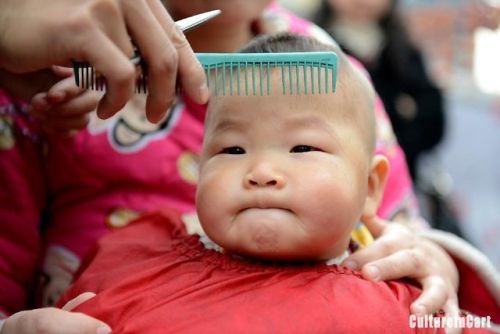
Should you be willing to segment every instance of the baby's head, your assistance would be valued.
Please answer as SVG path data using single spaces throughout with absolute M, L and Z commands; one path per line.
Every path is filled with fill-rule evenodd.
M 374 216 L 382 194 L 388 167 L 386 158 L 374 155 L 375 136 L 374 93 L 370 84 L 361 72 L 351 65 L 344 54 L 338 48 L 321 44 L 313 39 L 286 34 L 258 39 L 241 52 L 335 51 L 340 59 L 335 93 L 317 94 L 283 95 L 281 91 L 281 70 L 271 70 L 272 87 L 280 87 L 271 91 L 270 96 L 216 96 L 211 99 L 208 108 L 197 195 L 197 211 L 201 224 L 210 238 L 229 252 L 247 256 L 276 260 L 321 260 L 339 256 L 347 249 L 352 229 L 362 216 Z

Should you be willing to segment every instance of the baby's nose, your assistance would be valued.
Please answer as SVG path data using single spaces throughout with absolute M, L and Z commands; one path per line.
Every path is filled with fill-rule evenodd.
M 284 176 L 280 173 L 268 165 L 260 165 L 255 167 L 246 174 L 245 180 L 245 186 L 249 188 L 260 187 L 272 187 L 279 188 L 283 187 L 285 183 Z
M 262 180 L 264 179 L 254 178 L 248 178 L 248 180 L 247 180 L 250 186 L 275 186 L 279 183 L 278 182 L 276 179 Z

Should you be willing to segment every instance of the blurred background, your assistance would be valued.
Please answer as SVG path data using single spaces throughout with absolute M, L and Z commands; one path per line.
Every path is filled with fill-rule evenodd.
M 428 73 L 443 92 L 446 116 L 445 135 L 438 145 L 419 159 L 417 168 L 420 176 L 418 181 L 419 197 L 424 214 L 436 227 L 446 229 L 451 225 L 469 241 L 488 255 L 498 269 L 500 268 L 500 0 L 401 0 L 398 9 L 403 17 L 411 38 L 423 52 Z M 303 17 L 311 18 L 320 4 L 320 0 L 279 0 L 282 4 Z

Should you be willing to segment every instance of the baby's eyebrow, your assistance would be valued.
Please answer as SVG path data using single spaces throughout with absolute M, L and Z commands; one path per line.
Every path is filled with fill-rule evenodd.
M 302 129 L 311 127 L 314 128 L 320 128 L 326 131 L 331 132 L 333 131 L 332 125 L 323 118 L 318 117 L 311 115 L 307 115 L 307 111 L 306 114 L 302 115 L 294 116 L 290 117 L 285 120 L 285 125 L 286 129 Z
M 213 131 L 215 133 L 220 133 L 225 132 L 229 130 L 241 131 L 245 129 L 244 123 L 245 122 L 230 118 L 224 118 L 216 123 L 216 124 Z

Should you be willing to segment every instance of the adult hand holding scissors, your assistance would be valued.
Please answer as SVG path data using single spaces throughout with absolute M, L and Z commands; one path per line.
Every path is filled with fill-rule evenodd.
M 141 55 L 148 67 L 148 94 L 146 112 L 149 120 L 154 121 L 160 120 L 174 100 L 177 76 L 185 93 L 198 103 L 204 103 L 208 98 L 208 91 L 206 87 L 204 73 L 192 50 L 184 36 L 159 0 L 54 0 L 50 1 L 28 0 L 0 0 L 0 68 L 17 73 L 26 73 L 46 68 L 53 64 L 66 65 L 72 60 L 86 61 L 93 65 L 107 80 L 107 92 L 99 102 L 98 115 L 103 118 L 110 117 L 124 106 L 133 94 L 136 80 L 136 69 L 129 59 L 133 52 L 131 37 L 141 51 Z

